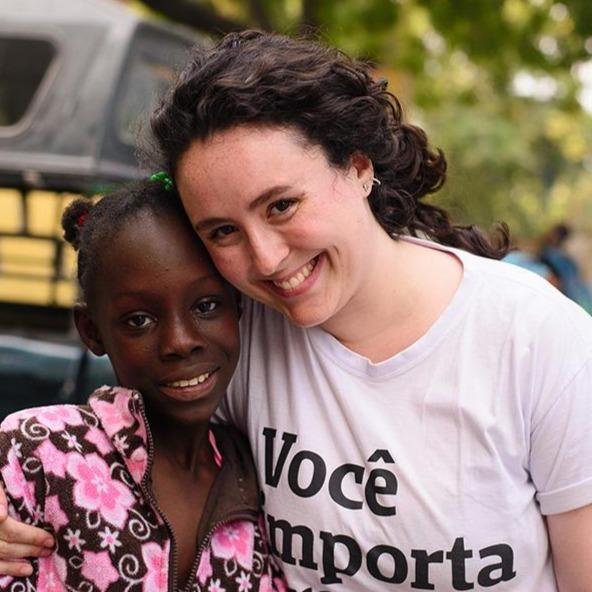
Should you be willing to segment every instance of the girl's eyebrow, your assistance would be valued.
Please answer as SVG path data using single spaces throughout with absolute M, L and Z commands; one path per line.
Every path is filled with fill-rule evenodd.
M 253 211 L 271 199 L 291 188 L 287 185 L 276 185 L 266 190 L 247 204 L 247 209 L 249 212 Z M 194 227 L 197 232 L 201 232 L 206 231 L 216 226 L 226 223 L 227 219 L 217 217 L 219 218 L 208 218 L 200 221 L 195 224 Z

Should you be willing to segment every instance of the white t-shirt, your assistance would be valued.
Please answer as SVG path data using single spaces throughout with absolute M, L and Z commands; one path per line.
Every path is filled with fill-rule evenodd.
M 559 513 L 592 503 L 592 318 L 539 277 L 517 267 L 454 250 L 464 265 L 464 278 L 451 303 L 427 333 L 406 350 L 377 365 L 349 350 L 321 328 L 304 329 L 291 326 L 279 313 L 247 299 L 242 324 L 242 353 L 236 377 L 221 413 L 248 434 L 257 463 L 271 545 L 281 559 L 291 588 L 297 592 L 395 590 L 481 590 L 527 592 L 550 592 L 556 590 L 543 514 Z

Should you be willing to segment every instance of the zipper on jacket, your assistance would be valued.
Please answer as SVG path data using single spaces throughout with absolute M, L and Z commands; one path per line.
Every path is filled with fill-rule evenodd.
M 198 568 L 201 561 L 201 557 L 206 548 L 209 544 L 212 536 L 217 529 L 225 525 L 238 520 L 246 520 L 251 521 L 257 524 L 258 512 L 252 511 L 240 511 L 229 515 L 216 523 L 210 528 L 200 544 L 195 557 L 186 586 L 183 588 L 183 592 L 190 592 L 192 586 L 195 580 Z
M 143 402 L 139 396 L 135 399 L 140 409 L 140 414 L 146 428 L 146 436 L 148 448 L 148 459 L 146 463 L 146 470 L 140 484 L 140 489 L 156 511 L 167 529 L 171 544 L 171 557 L 169 561 L 169 568 L 168 591 L 177 592 L 177 542 L 173 528 L 166 515 L 159 506 L 151 487 L 147 485 L 146 481 L 152 474 L 152 466 L 154 458 L 154 441 Z M 190 592 L 198 570 L 202 555 L 209 543 L 212 536 L 217 529 L 236 520 L 247 520 L 257 525 L 259 514 L 258 510 L 240 510 L 232 513 L 217 522 L 210 528 L 199 546 L 185 586 L 182 592 Z
M 173 529 L 165 514 L 161 509 L 152 491 L 152 488 L 148 486 L 146 482 L 151 477 L 151 473 L 154 455 L 154 444 L 152 435 L 143 404 L 141 400 L 137 397 L 136 401 L 139 405 L 141 415 L 146 429 L 148 450 L 148 455 L 146 471 L 141 481 L 140 486 L 143 493 L 155 509 L 166 528 L 170 539 L 171 551 L 171 556 L 169 562 L 168 592 L 176 591 L 177 571 L 177 545 Z
M 145 483 L 151 475 L 154 453 L 154 443 L 151 431 L 142 401 L 138 397 L 137 401 L 140 409 L 140 413 L 146 428 L 148 451 L 147 467 L 140 484 L 141 490 L 157 512 L 168 532 L 171 546 L 171 556 L 169 564 L 168 592 L 176 592 L 178 562 L 177 557 L 177 543 L 172 526 L 156 500 L 151 488 Z M 223 519 L 215 523 L 208 531 L 198 549 L 192 566 L 186 586 L 183 588 L 183 592 L 190 592 L 197 573 L 203 552 L 209 543 L 212 535 L 217 529 L 225 524 L 238 520 L 248 520 L 257 524 L 258 512 L 253 510 L 243 510 L 230 514 Z

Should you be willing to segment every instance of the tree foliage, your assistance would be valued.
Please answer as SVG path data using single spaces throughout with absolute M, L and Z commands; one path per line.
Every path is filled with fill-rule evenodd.
M 518 234 L 536 234 L 553 221 L 569 217 L 577 225 L 592 228 L 592 121 L 579 99 L 592 92 L 582 85 L 582 78 L 587 74 L 592 89 L 592 36 L 592 0 L 456 0 L 218 0 L 143 0 L 143 4 L 160 14 L 213 35 L 253 27 L 293 34 L 313 29 L 325 41 L 376 64 L 378 75 L 388 78 L 392 89 L 406 103 L 411 119 L 426 127 L 433 142 L 443 148 L 450 162 L 449 182 L 437 200 L 452 208 L 460 220 L 488 224 L 504 218 Z

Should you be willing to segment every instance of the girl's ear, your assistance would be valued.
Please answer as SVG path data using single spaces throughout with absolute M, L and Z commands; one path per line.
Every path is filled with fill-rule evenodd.
M 86 305 L 76 305 L 74 308 L 74 321 L 81 339 L 88 349 L 94 354 L 100 357 L 106 353 L 97 327 L 90 315 Z

